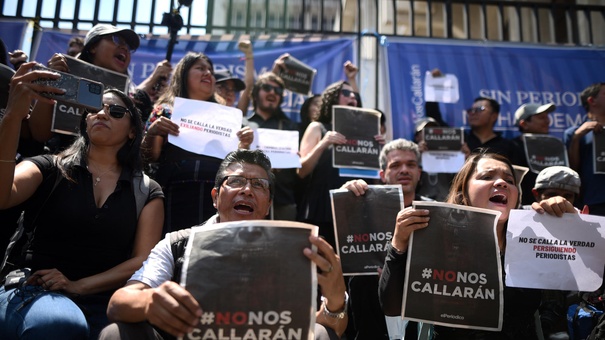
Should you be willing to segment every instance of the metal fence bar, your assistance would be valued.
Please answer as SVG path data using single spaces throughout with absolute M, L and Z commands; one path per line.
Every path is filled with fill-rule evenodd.
M 380 2 L 374 2 L 377 10 L 371 25 L 381 26 L 381 22 L 390 21 L 393 26 L 392 30 L 379 33 L 388 36 L 409 36 L 444 37 L 452 39 L 487 39 L 509 41 L 515 41 L 514 29 L 518 28 L 520 42 L 588 44 L 603 43 L 601 33 L 594 30 L 602 29 L 605 18 L 605 5 L 581 5 L 574 3 L 547 3 L 514 1 L 508 2 L 485 0 L 392 0 L 383 3 L 393 10 L 378 11 Z M 340 0 L 319 0 L 313 3 L 309 0 L 282 0 L 283 9 L 272 10 L 279 0 L 264 0 L 264 19 L 257 26 L 256 15 L 252 10 L 258 1 L 247 0 L 243 3 L 244 9 L 235 5 L 242 2 L 233 0 L 216 0 L 207 2 L 206 10 L 208 14 L 206 23 L 191 22 L 196 17 L 190 9 L 184 27 L 189 34 L 194 29 L 204 29 L 208 34 L 237 32 L 246 34 L 287 33 L 358 34 L 365 29 L 362 22 L 364 16 L 369 17 L 362 9 L 366 2 L 360 0 L 347 2 L 347 6 L 358 6 L 355 10 L 355 24 L 345 26 L 352 27 L 345 32 L 344 2 Z M 33 14 L 24 15 L 25 10 L 32 14 L 31 8 L 25 8 L 26 0 L 16 0 L 16 4 L 10 1 L 0 0 L 0 18 L 25 18 L 41 22 L 42 26 L 50 26 L 54 28 L 64 27 L 68 25 L 77 30 L 82 22 L 94 25 L 102 21 L 99 17 L 101 0 L 93 1 L 93 18 L 80 20 L 79 13 L 82 7 L 80 1 L 75 2 L 73 16 L 66 20 L 60 17 L 61 9 L 65 1 L 57 0 L 55 10 L 50 15 L 42 12 L 43 0 L 37 0 Z M 151 1 L 150 19 L 137 20 L 137 13 L 140 9 L 141 1 L 133 0 L 133 14 L 127 19 L 131 22 L 120 21 L 117 15 L 120 3 L 125 1 L 114 0 L 113 17 L 108 21 L 114 24 L 128 24 L 141 32 L 141 26 L 148 26 L 148 33 L 154 33 L 155 26 L 154 19 L 160 10 L 155 1 Z M 535 39 L 525 37 L 523 33 L 524 26 L 531 22 L 521 16 L 527 10 L 531 15 L 530 21 L 535 23 L 531 29 Z M 455 10 L 463 10 L 462 35 L 455 25 Z M 223 9 L 220 4 L 226 4 L 225 22 L 218 22 L 214 15 L 214 11 Z M 497 25 L 487 26 L 490 21 L 489 15 L 494 15 L 490 8 L 495 8 L 501 22 Z M 426 31 L 420 30 L 423 23 L 417 20 L 418 10 L 426 11 Z M 481 16 L 478 20 L 472 20 L 470 13 L 471 7 L 478 6 Z M 334 18 L 326 17 L 335 10 L 340 19 L 338 26 L 330 25 Z M 302 3 L 301 13 L 293 13 L 289 8 L 299 4 Z M 443 33 L 436 35 L 438 20 L 443 20 Z M 319 14 L 318 25 L 314 26 L 308 15 L 315 15 Z M 555 14 L 559 18 L 568 18 L 556 22 L 559 26 L 552 29 Z M 5 14 L 4 10 L 10 4 L 16 11 Z M 444 11 L 443 16 L 435 16 L 432 10 Z M 397 29 L 402 23 L 407 27 L 403 33 Z M 320 7 L 312 14 L 307 8 Z M 585 16 L 587 20 L 578 20 L 581 15 Z M 387 13 L 388 18 L 381 18 L 383 13 Z M 489 32 L 495 28 L 500 32 Z M 234 19 L 238 10 L 238 20 Z M 540 21 L 549 20 L 549 24 Z M 408 17 L 403 19 L 402 13 Z M 478 28 L 473 26 L 479 24 Z

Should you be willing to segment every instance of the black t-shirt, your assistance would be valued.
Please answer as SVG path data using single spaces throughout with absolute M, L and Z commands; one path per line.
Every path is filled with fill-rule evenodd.
M 25 265 L 33 270 L 56 268 L 72 281 L 103 272 L 131 258 L 137 225 L 137 215 L 135 197 L 132 188 L 132 177 L 129 170 L 124 168 L 117 183 L 115 191 L 111 194 L 100 208 L 96 206 L 93 189 L 92 176 L 83 164 L 75 166 L 74 178 L 77 183 L 62 178 L 51 195 L 56 178 L 59 173 L 53 162 L 53 156 L 44 155 L 28 159 L 40 169 L 43 175 L 43 181 L 34 194 L 26 203 L 25 222 L 26 229 L 31 229 L 32 222 L 37 214 L 35 233 L 31 244 L 27 249 L 27 256 Z M 150 183 L 149 200 L 164 196 L 160 187 L 153 179 Z

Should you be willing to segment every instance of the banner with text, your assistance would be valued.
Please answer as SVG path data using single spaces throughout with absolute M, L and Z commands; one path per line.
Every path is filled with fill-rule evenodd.
M 345 79 L 343 68 L 344 63 L 348 60 L 354 61 L 355 38 L 345 36 L 301 36 L 288 37 L 279 36 L 257 39 L 252 42 L 254 53 L 254 63 L 257 75 L 272 69 L 274 61 L 284 53 L 288 53 L 317 72 L 313 78 L 311 92 L 320 93 L 331 83 Z M 226 36 L 179 36 L 179 42 L 175 45 L 171 62 L 173 66 L 189 51 L 203 52 L 211 58 L 216 72 L 227 70 L 239 78 L 244 79 L 245 69 L 245 62 L 244 55 L 238 48 L 238 38 L 231 35 Z M 133 82 L 138 85 L 151 74 L 157 63 L 165 59 L 169 37 L 148 35 L 141 38 L 141 45 L 133 55 L 129 69 L 129 73 Z M 84 36 L 87 31 L 55 31 L 50 30 L 42 32 L 37 54 L 31 58 L 45 64 L 55 52 L 63 53 L 67 52 L 67 41 L 74 35 Z M 295 121 L 300 121 L 299 116 L 300 108 L 307 96 L 286 90 L 284 94 L 282 108 L 287 115 Z
M 469 127 L 464 110 L 472 106 L 473 100 L 478 96 L 492 97 L 501 104 L 500 115 L 495 129 L 504 133 L 505 138 L 519 135 L 518 128 L 514 126 L 514 113 L 519 106 L 526 103 L 542 103 L 553 102 L 556 106 L 556 111 L 550 114 L 550 134 L 561 138 L 564 129 L 581 123 L 586 113 L 581 105 L 580 92 L 593 83 L 602 82 L 605 71 L 605 49 L 590 47 L 560 47 L 484 42 L 463 42 L 436 39 L 426 40 L 407 38 L 390 38 L 384 46 L 387 62 L 382 66 L 387 68 L 394 138 L 413 138 L 414 120 L 427 116 L 425 106 L 427 96 L 425 83 L 430 85 L 435 81 L 429 70 L 437 68 L 452 79 L 434 91 L 443 90 L 447 84 L 449 90 L 459 90 L 459 100 L 446 100 L 428 93 L 436 101 L 440 101 L 439 108 L 444 121 L 455 127 Z

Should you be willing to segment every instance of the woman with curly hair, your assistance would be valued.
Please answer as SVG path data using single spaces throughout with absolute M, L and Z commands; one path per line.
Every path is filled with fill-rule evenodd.
M 309 124 L 304 134 L 300 145 L 301 167 L 298 171 L 299 178 L 310 178 L 299 209 L 298 219 L 319 226 L 319 233 L 331 244 L 335 247 L 335 238 L 333 228 L 329 190 L 338 188 L 347 181 L 339 176 L 339 169 L 332 167 L 332 152 L 331 147 L 335 144 L 344 144 L 346 140 L 345 136 L 332 130 L 332 106 L 337 105 L 360 107 L 359 95 L 348 82 L 340 81 L 328 86 L 322 94 L 322 102 L 318 120 Z

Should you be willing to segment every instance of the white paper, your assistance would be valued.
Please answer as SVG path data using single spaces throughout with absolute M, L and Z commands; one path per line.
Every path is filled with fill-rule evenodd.
M 241 129 L 242 123 L 242 115 L 240 110 L 223 105 L 204 101 L 181 98 L 176 97 L 175 100 L 171 119 L 175 124 L 179 125 L 179 136 L 169 136 L 168 141 L 176 146 L 188 151 L 199 154 L 218 158 L 222 159 L 230 152 L 238 148 L 239 139 L 236 134 Z
M 297 131 L 260 128 L 254 130 L 254 140 L 250 147 L 251 150 L 258 149 L 262 150 L 269 158 L 271 162 L 272 168 L 277 169 L 298 168 L 302 167 L 298 153 L 299 132 Z
M 431 173 L 458 173 L 465 161 L 465 156 L 463 152 L 459 151 L 429 151 L 431 150 L 422 152 L 422 167 L 424 172 Z
M 428 70 L 425 74 L 424 85 L 425 101 L 430 102 L 457 103 L 459 99 L 459 85 L 457 77 L 453 74 L 446 74 L 442 76 L 434 77 L 432 75 Z
M 602 282 L 605 259 L 603 255 L 605 248 L 605 217 L 579 214 L 567 213 L 562 218 L 546 214 L 539 214 L 533 210 L 512 210 L 509 217 L 507 232 L 507 242 L 505 259 L 506 285 L 512 287 L 520 287 L 545 289 L 591 291 L 598 289 Z

